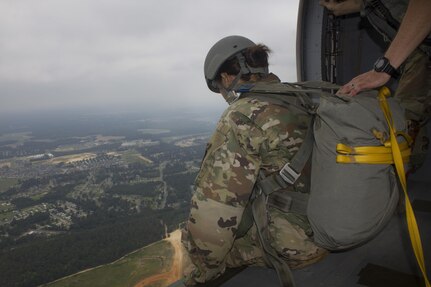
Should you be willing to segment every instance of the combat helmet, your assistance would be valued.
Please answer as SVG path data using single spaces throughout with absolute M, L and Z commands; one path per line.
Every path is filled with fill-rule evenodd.
M 233 35 L 223 38 L 213 45 L 209 51 L 206 57 L 204 65 L 204 71 L 205 79 L 210 90 L 218 94 L 220 91 L 219 87 L 215 81 L 217 75 L 220 68 L 225 61 L 233 57 L 233 56 L 237 56 L 239 63 L 241 67 L 240 75 L 243 74 L 258 72 L 263 72 L 261 68 L 254 68 L 250 67 L 245 63 L 245 59 L 240 52 L 246 49 L 255 45 L 255 43 L 249 39 L 242 36 Z

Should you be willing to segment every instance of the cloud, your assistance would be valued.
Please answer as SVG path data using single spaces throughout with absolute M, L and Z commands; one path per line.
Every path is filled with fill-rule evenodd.
M 208 91 L 203 76 L 203 62 L 209 48 L 222 37 L 234 34 L 243 35 L 255 41 L 267 44 L 274 52 L 270 60 L 272 69 L 284 80 L 296 81 L 295 48 L 297 4 L 292 1 L 276 0 L 270 2 L 237 0 L 233 1 L 184 0 L 180 1 L 156 0 L 42 0 L 37 1 L 27 0 L 16 1 L 9 0 L 0 2 L 0 112 L 35 110 L 45 108 L 88 107 L 147 107 L 153 105 L 204 106 L 224 103 L 216 95 Z

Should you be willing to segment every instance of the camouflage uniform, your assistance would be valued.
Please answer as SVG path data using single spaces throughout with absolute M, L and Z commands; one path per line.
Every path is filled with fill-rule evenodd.
M 258 176 L 259 170 L 263 170 L 265 174 L 276 172 L 295 154 L 304 138 L 309 119 L 307 115 L 298 113 L 282 106 L 272 103 L 270 99 L 263 101 L 251 96 L 236 101 L 224 112 L 208 145 L 201 169 L 195 181 L 195 192 L 192 198 L 192 206 L 187 226 L 188 237 L 186 247 L 196 268 L 190 276 L 196 282 L 202 283 L 215 278 L 222 274 L 226 267 L 234 267 L 253 264 L 263 265 L 262 253 L 257 239 L 255 227 L 252 227 L 244 237 L 236 239 L 236 231 L 243 215 L 243 212 Z M 311 263 L 322 257 L 327 252 L 316 246 L 310 238 L 311 229 L 306 217 L 291 213 L 284 213 L 274 209 L 270 209 L 268 220 L 272 245 L 278 254 L 287 261 L 291 267 L 297 267 Z M 300 192 L 308 192 L 309 175 L 303 174 L 290 190 Z M 270 74 L 266 80 L 279 83 L 278 77 Z
M 419 168 L 424 163 L 429 147 L 429 135 L 427 135 L 427 129 L 426 124 L 430 117 L 431 113 L 431 57 L 419 49 L 416 49 L 407 59 L 401 68 L 402 74 L 395 95 L 405 109 L 407 122 L 409 129 L 409 133 L 414 140 L 414 144 L 412 148 L 412 155 L 410 160 L 413 170 Z
M 416 49 L 407 59 L 401 68 L 401 77 L 395 95 L 400 101 L 403 106 L 406 110 L 406 117 L 408 120 L 412 120 L 420 122 L 425 121 L 430 118 L 431 112 L 431 58 L 420 49 Z

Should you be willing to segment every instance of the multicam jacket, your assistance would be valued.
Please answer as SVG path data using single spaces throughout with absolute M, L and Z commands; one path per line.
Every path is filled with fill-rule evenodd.
M 224 112 L 208 145 L 201 168 L 195 182 L 195 193 L 192 199 L 192 208 L 187 226 L 189 239 L 187 248 L 196 269 L 193 275 L 196 282 L 202 283 L 218 276 L 223 272 L 226 266 L 257 263 L 261 254 L 253 234 L 249 234 L 246 240 L 236 238 L 236 232 L 244 210 L 261 169 L 267 174 L 279 171 L 283 166 L 296 152 L 303 141 L 310 118 L 307 114 L 275 103 L 269 98 L 264 100 L 250 95 L 237 100 Z M 309 227 L 306 218 L 289 219 L 289 214 L 273 213 L 270 222 L 275 249 L 284 257 L 299 264 L 303 261 L 311 260 L 321 254 L 321 250 L 307 237 L 305 228 Z M 304 173 L 290 189 L 300 192 L 308 192 L 308 175 Z M 271 73 L 265 80 L 269 83 L 280 83 L 279 79 Z

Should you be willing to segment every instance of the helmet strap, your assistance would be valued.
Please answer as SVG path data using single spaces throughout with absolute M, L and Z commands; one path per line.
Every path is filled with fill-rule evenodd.
M 220 92 L 226 101 L 229 105 L 233 103 L 238 97 L 238 96 L 235 90 L 237 86 L 239 81 L 243 75 L 252 73 L 253 74 L 257 74 L 268 75 L 268 67 L 261 67 L 255 68 L 251 67 L 246 63 L 244 55 L 241 53 L 235 55 L 238 60 L 240 67 L 240 71 L 229 86 L 230 87 L 224 88 L 218 81 L 216 84 Z
M 229 105 L 233 103 L 238 97 L 238 96 L 235 91 L 230 87 L 232 87 L 232 83 L 227 89 L 222 86 L 221 83 L 217 82 L 217 86 L 221 94 L 226 101 Z M 239 80 L 235 81 L 238 82 L 238 81 Z
M 254 74 L 259 74 L 268 75 L 269 71 L 268 72 L 268 67 L 256 67 L 258 68 L 251 67 L 246 63 L 244 55 L 241 53 L 235 54 L 240 66 L 240 74 L 244 75 L 247 74 L 251 73 Z

